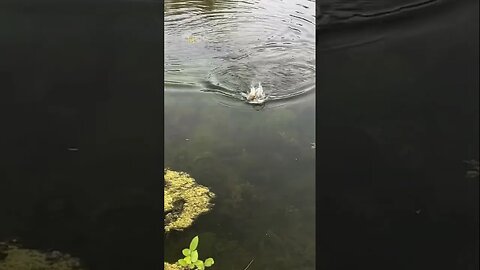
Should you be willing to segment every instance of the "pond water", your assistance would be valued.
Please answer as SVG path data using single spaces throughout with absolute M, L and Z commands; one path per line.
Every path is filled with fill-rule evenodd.
M 216 93 L 234 99 L 241 99 L 241 93 L 247 91 L 251 84 L 261 83 L 270 100 L 284 100 L 313 92 L 315 80 L 315 2 L 306 0 L 290 1 L 272 1 L 268 0 L 252 1 L 197 1 L 165 1 L 165 91 L 190 89 Z
M 316 181 L 318 251 L 317 266 L 321 269 L 478 269 L 478 230 L 479 226 L 478 197 L 478 178 L 469 177 L 469 160 L 478 160 L 478 86 L 478 1 L 432 1 L 413 9 L 400 9 L 417 1 L 335 1 L 322 1 L 319 17 L 324 19 L 317 34 L 318 70 L 316 81 L 317 156 Z
M 196 234 L 204 238 L 206 256 L 218 256 L 222 269 L 242 269 L 255 257 L 250 269 L 314 269 L 314 265 L 321 269 L 478 269 L 478 178 L 469 177 L 469 160 L 478 160 L 478 27 L 472 23 L 478 20 L 476 1 L 323 1 L 317 6 L 316 39 L 318 56 L 316 86 L 307 91 L 290 90 L 296 99 L 280 94 L 279 101 L 257 110 L 239 101 L 239 93 L 258 77 L 264 79 L 264 66 L 276 65 L 276 58 L 268 56 L 282 50 L 257 54 L 271 34 L 258 37 L 256 33 L 271 33 L 261 9 L 266 5 L 277 3 L 280 9 L 271 8 L 273 21 L 285 3 L 278 1 L 242 2 L 215 9 L 203 2 L 193 5 L 170 4 L 179 8 L 176 15 L 187 19 L 166 19 L 166 65 L 165 79 L 166 139 L 165 165 L 188 172 L 220 194 L 213 212 L 201 217 L 190 231 L 168 235 L 166 259 L 178 259 L 178 251 Z M 196 41 L 196 36 L 206 39 L 228 39 L 214 48 Z M 294 79 L 298 74 L 286 72 L 290 77 L 278 72 L 264 81 Z M 316 132 L 316 158 L 308 152 L 309 139 Z M 314 224 L 316 215 L 318 243 L 313 247 Z M 190 25 L 189 21 L 201 23 L 185 34 L 182 30 Z M 231 17 L 217 15 L 227 9 L 234 13 Z M 309 30 L 300 29 L 305 39 L 310 39 Z M 288 24 L 277 22 L 275 29 L 284 29 Z M 188 57 L 203 64 L 190 66 Z M 228 38 L 222 35 L 225 28 L 233 32 Z M 282 15 L 286 17 L 299 9 L 292 8 Z M 318 253 L 317 262 L 312 261 L 314 248 Z M 318 165 L 315 173 L 307 171 L 313 169 L 314 159 Z M 256 24 L 247 24 L 248 19 L 259 20 Z M 301 53 L 291 48 L 293 58 Z M 313 201 L 315 195 L 317 202 L 315 215 Z M 218 16 L 226 19 L 217 25 Z M 238 32 L 245 34 L 239 42 Z M 311 127 L 315 117 L 316 131 Z M 317 193 L 309 192 L 316 185 Z
M 165 7 L 165 166 L 175 170 L 188 172 L 201 184 L 209 187 L 216 194 L 214 210 L 196 220 L 193 227 L 183 232 L 167 234 L 165 250 L 165 261 L 174 262 L 180 258 L 182 250 L 194 235 L 200 235 L 200 253 L 202 257 L 214 256 L 217 269 L 243 269 L 253 260 L 248 269 L 315 269 L 315 149 L 311 146 L 315 141 L 315 2 L 306 0 L 284 1 L 257 0 L 237 1 L 183 1 L 167 0 Z M 268 97 L 267 103 L 262 106 L 252 106 L 243 102 L 241 93 L 249 90 L 251 84 L 261 83 Z
M 78 257 L 90 269 L 162 269 L 159 252 L 166 247 L 165 260 L 176 261 L 193 235 L 200 235 L 200 256 L 216 258 L 215 269 L 243 269 L 254 259 L 248 270 L 283 269 L 478 269 L 478 182 L 472 160 L 478 160 L 478 24 L 478 1 L 357 1 L 323 0 L 314 12 L 314 2 L 305 0 L 185 1 L 80 1 L 65 3 L 50 1 L 3 1 L 0 5 L 0 110 L 0 242 L 15 239 L 25 247 L 47 251 L 57 250 Z M 200 184 L 208 186 L 217 194 L 212 212 L 200 217 L 188 231 L 171 233 L 161 247 L 162 177 L 164 167 L 189 172 Z M 261 82 L 270 98 L 264 106 L 250 106 L 241 100 L 241 94 L 254 82 Z M 162 15 L 165 19 L 165 42 L 162 38 Z M 158 79 L 163 65 L 166 84 Z M 165 58 L 159 52 L 164 44 Z

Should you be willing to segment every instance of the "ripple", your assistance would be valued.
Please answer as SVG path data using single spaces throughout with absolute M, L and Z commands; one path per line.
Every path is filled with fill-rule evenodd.
M 270 61 L 263 59 L 252 60 L 240 62 L 228 61 L 214 69 L 208 77 L 209 84 L 204 84 L 206 90 L 212 92 L 216 92 L 236 98 L 241 98 L 241 93 L 249 90 L 251 84 L 255 84 L 261 82 L 265 92 L 270 100 L 288 99 L 306 93 L 315 89 L 315 65 L 314 60 L 298 60 L 290 54 L 290 50 L 287 52 L 282 54 L 269 52 L 270 55 L 276 55 L 276 61 Z M 271 46 L 263 48 L 262 52 L 268 50 L 283 48 L 282 46 Z M 219 86 L 218 88 L 211 88 L 212 85 Z
M 165 71 L 166 89 L 180 90 L 188 88 L 193 85 L 198 86 L 205 92 L 210 92 L 229 98 L 240 99 L 240 93 L 249 89 L 251 84 L 260 81 L 271 100 L 287 99 L 313 91 L 315 87 L 315 2 L 307 0 L 282 1 L 262 0 L 238 1 L 228 0 L 219 2 L 204 0 L 181 1 L 167 0 L 165 4 Z

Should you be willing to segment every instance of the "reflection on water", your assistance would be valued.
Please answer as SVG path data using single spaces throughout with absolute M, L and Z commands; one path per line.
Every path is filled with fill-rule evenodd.
M 251 84 L 261 82 L 270 100 L 282 100 L 313 91 L 315 80 L 315 39 L 315 2 L 308 0 L 282 1 L 261 0 L 253 1 L 171 1 L 165 1 L 165 74 L 166 90 L 195 89 L 218 93 L 232 98 L 241 99 L 241 93 L 249 90 Z

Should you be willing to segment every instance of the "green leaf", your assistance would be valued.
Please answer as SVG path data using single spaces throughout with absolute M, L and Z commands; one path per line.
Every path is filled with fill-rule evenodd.
M 207 258 L 205 261 L 205 266 L 208 267 L 212 266 L 214 263 L 214 262 L 213 258 Z
M 198 252 L 199 251 L 195 250 L 193 252 L 192 250 L 190 257 L 191 255 L 191 262 L 195 263 L 198 259 Z
M 204 264 L 202 260 L 198 260 L 195 264 L 198 268 L 200 270 L 204 270 L 205 268 Z
M 190 256 L 186 256 L 184 259 L 187 264 L 191 264 L 191 257 Z
M 178 261 L 178 265 L 179 264 L 182 266 L 187 266 L 187 264 L 185 260 L 183 259 L 179 259 Z
M 198 245 L 199 239 L 199 237 L 197 236 L 195 236 L 192 240 L 189 247 L 191 251 L 197 250 L 196 249 Z
M 195 265 L 194 264 L 190 264 L 189 267 L 191 269 L 195 268 Z
M 190 249 L 184 249 L 183 248 L 182 253 L 184 256 L 189 256 L 191 253 Z

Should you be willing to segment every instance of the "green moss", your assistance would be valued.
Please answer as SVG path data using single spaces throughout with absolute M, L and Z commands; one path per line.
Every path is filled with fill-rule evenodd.
M 186 173 L 169 170 L 167 169 L 164 173 L 165 184 L 164 193 L 164 212 L 166 213 L 165 220 L 165 231 L 176 230 L 180 231 L 190 226 L 198 216 L 209 211 L 212 207 L 211 200 L 215 195 L 206 187 L 197 184 L 193 178 Z
M 14 245 L 0 243 L 1 245 L 0 255 L 2 255 L 2 259 L 0 259 L 0 270 L 77 270 L 84 269 L 80 267 L 79 260 L 68 255 L 57 252 L 44 253 L 34 250 L 21 248 Z

